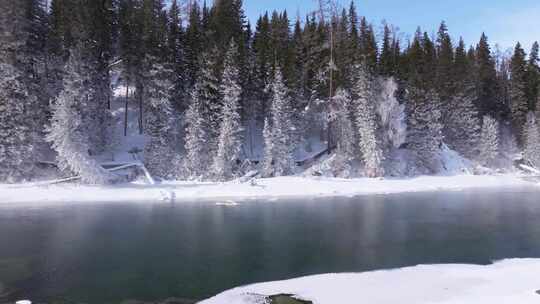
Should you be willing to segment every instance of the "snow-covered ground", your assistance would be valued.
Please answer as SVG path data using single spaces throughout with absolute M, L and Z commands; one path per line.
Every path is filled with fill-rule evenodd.
M 330 274 L 313 276 L 284 281 L 257 284 L 233 289 L 199 303 L 202 304 L 263 304 L 265 296 L 281 294 L 290 294 L 302 299 L 311 301 L 315 304 L 342 304 L 373 303 L 381 304 L 390 303 L 439 304 L 517 304 L 540 303 L 540 283 L 539 279 L 540 267 L 540 259 L 513 259 L 499 262 L 488 266 L 466 265 L 441 265 L 419 266 L 387 271 L 379 271 L 355 274 Z
M 201 200 L 210 200 L 218 202 L 225 202 L 239 200 L 314 197 L 348 197 L 360 195 L 405 193 L 406 192 L 422 192 L 444 190 L 458 191 L 468 189 L 477 189 L 508 187 L 518 187 L 537 186 L 536 184 L 525 181 L 516 175 L 495 175 L 491 176 L 458 175 L 454 176 L 429 176 L 406 179 L 348 179 L 305 177 L 284 177 L 264 179 L 258 179 L 243 183 L 237 181 L 222 183 L 171 182 L 154 185 L 148 185 L 140 183 L 133 183 L 115 186 L 87 186 L 72 184 L 67 184 L 47 186 L 36 184 L 0 185 L 0 205 L 19 204 L 51 205 L 64 203 L 121 202 L 177 202 Z

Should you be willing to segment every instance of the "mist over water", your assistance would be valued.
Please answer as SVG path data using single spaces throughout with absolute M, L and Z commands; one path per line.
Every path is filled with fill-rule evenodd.
M 211 202 L 169 205 L 108 205 L 104 204 L 42 208 L 2 208 L 0 215 L 0 302 L 28 298 L 40 303 L 119 303 L 125 300 L 158 301 L 173 297 L 194 300 L 206 298 L 230 288 L 251 283 L 284 279 L 306 275 L 334 272 L 357 272 L 422 264 L 445 263 L 464 263 L 487 264 L 494 260 L 519 257 L 540 257 L 540 192 L 530 189 L 513 189 L 500 190 L 406 194 L 338 199 L 322 199 L 270 202 L 266 201 L 221 205 Z

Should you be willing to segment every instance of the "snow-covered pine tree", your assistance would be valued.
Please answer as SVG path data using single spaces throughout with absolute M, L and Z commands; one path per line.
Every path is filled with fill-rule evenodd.
M 181 5 L 178 0 L 173 0 L 168 13 L 168 29 L 167 33 L 169 60 L 172 65 L 173 74 L 172 76 L 173 84 L 175 87 L 172 93 L 172 100 L 174 107 L 177 111 L 182 112 L 186 109 L 187 105 L 183 104 L 186 97 L 186 90 L 188 87 L 185 60 L 185 38 L 182 19 L 181 16 Z
M 81 67 L 84 71 L 81 75 L 85 80 L 83 85 L 85 86 L 84 95 L 81 101 L 82 105 L 81 109 L 81 113 L 82 122 L 88 136 L 89 147 L 91 155 L 96 155 L 104 151 L 109 142 L 107 137 L 112 118 L 107 108 L 107 90 L 110 90 L 109 79 L 106 80 L 102 79 L 102 74 L 98 70 L 98 62 L 91 57 L 85 54 L 88 51 L 81 51 Z
M 86 61 L 90 83 L 88 84 L 91 89 L 89 94 L 88 103 L 85 107 L 86 112 L 83 118 L 87 125 L 91 148 L 92 153 L 97 154 L 102 152 L 111 145 L 111 138 L 107 135 L 111 134 L 112 118 L 110 111 L 110 103 L 112 98 L 111 81 L 111 69 L 110 64 L 113 59 L 115 49 L 114 44 L 116 22 L 115 18 L 116 0 L 104 0 L 99 2 L 91 1 L 81 4 L 76 4 L 80 20 L 76 24 L 82 23 L 82 33 L 78 38 L 80 43 L 84 44 L 84 52 L 83 57 Z
M 480 135 L 480 121 L 478 117 L 478 112 L 474 103 L 476 99 L 475 89 L 472 83 L 465 83 L 456 94 L 451 99 L 450 110 L 446 112 L 445 138 L 445 142 L 452 149 L 464 156 L 471 159 L 475 158 L 478 154 L 478 143 Z
M 377 117 L 375 111 L 375 97 L 373 89 L 373 80 L 367 67 L 364 63 L 355 67 L 356 72 L 352 92 L 353 101 L 356 115 L 355 120 L 358 133 L 359 146 L 365 167 L 365 174 L 369 177 L 376 177 L 385 175 L 383 165 L 384 157 L 380 142 L 378 138 L 378 126 Z
M 217 148 L 217 141 L 219 134 L 219 128 L 221 120 L 220 114 L 223 103 L 219 96 L 219 80 L 215 73 L 218 52 L 216 48 L 211 51 L 203 53 L 200 58 L 199 67 L 200 67 L 199 76 L 195 87 L 199 90 L 198 97 L 200 100 L 202 108 L 202 114 L 204 118 L 206 130 L 209 142 L 210 151 L 215 151 Z
M 51 124 L 47 128 L 47 140 L 51 143 L 53 148 L 57 153 L 58 167 L 63 171 L 68 170 L 81 177 L 83 183 L 96 184 L 104 184 L 111 182 L 111 176 L 106 170 L 102 168 L 98 162 L 89 155 L 90 146 L 87 131 L 81 115 L 87 88 L 84 83 L 85 77 L 81 74 L 85 71 L 82 67 L 82 61 L 79 50 L 73 50 L 67 65 L 63 88 L 60 94 L 52 106 L 52 113 Z
M 398 84 L 394 78 L 390 77 L 391 78 L 380 78 L 376 80 L 377 86 L 377 92 L 376 113 L 380 119 L 381 141 L 384 145 L 383 151 L 387 153 L 394 149 L 398 149 L 406 142 L 407 130 L 405 107 L 405 105 L 400 103 L 397 97 L 397 93 L 399 89 Z
M 239 104 L 242 92 L 240 85 L 240 75 L 239 70 L 236 64 L 238 53 L 238 48 L 234 40 L 231 40 L 229 48 L 225 58 L 220 94 L 223 99 L 223 106 L 221 112 L 221 119 L 217 149 L 217 152 L 213 160 L 213 173 L 217 180 L 224 181 L 234 177 L 234 168 L 240 152 L 242 143 L 242 131 L 241 120 L 239 112 Z
M 201 91 L 199 82 L 197 82 L 191 93 L 189 106 L 185 114 L 185 121 L 186 125 L 185 140 L 186 157 L 184 161 L 184 165 L 186 170 L 186 176 L 192 179 L 198 180 L 204 177 L 207 173 L 209 165 L 209 151 L 208 140 L 205 123 L 202 111 L 203 111 L 200 93 Z
M 527 78 L 528 102 L 531 109 L 538 109 L 535 107 L 538 98 L 540 98 L 540 45 L 537 40 L 536 42 L 534 42 L 528 57 L 527 70 Z
M 334 175 L 344 177 L 348 177 L 352 176 L 352 162 L 356 157 L 356 136 L 352 119 L 351 111 L 352 101 L 349 92 L 344 89 L 338 89 L 335 95 L 334 95 L 332 104 L 334 105 L 331 117 L 334 122 L 337 147 L 335 159 L 333 163 L 333 167 Z
M 475 75 L 476 88 L 478 93 L 478 104 L 480 116 L 489 115 L 493 117 L 497 117 L 501 115 L 504 107 L 498 95 L 497 73 L 496 71 L 495 62 L 486 34 L 482 33 L 481 38 L 475 49 L 471 49 L 470 54 L 474 61 L 476 77 Z
M 149 171 L 154 175 L 160 178 L 174 178 L 178 170 L 174 165 L 174 158 L 175 154 L 173 145 L 175 128 L 174 123 L 174 110 L 171 101 L 171 92 L 173 85 L 170 80 L 173 71 L 160 63 L 154 58 L 150 68 L 144 75 L 145 81 L 144 102 L 144 133 L 148 137 L 149 141 L 144 149 L 144 162 Z
M 527 122 L 525 130 L 525 143 L 524 156 L 525 160 L 529 161 L 534 167 L 540 168 L 540 131 L 536 116 L 533 112 L 529 112 L 527 116 Z
M 21 73 L 11 65 L 6 63 L 0 62 L 0 164 L 0 181 L 16 182 L 30 177 L 30 172 L 33 167 L 32 123 L 29 119 L 29 109 L 30 105 L 36 102 L 36 99 L 29 95 L 23 83 Z
M 407 136 L 408 142 L 408 146 L 415 156 L 416 160 L 416 167 L 411 169 L 412 172 L 427 173 L 437 173 L 440 169 L 440 162 L 438 156 L 442 142 L 442 128 L 440 107 L 440 103 L 437 94 L 433 90 L 427 91 L 415 85 L 409 87 L 408 95 L 409 103 L 409 127 Z
M 198 1 L 190 1 L 187 8 L 188 12 L 185 12 L 188 14 L 187 18 L 188 20 L 185 32 L 185 42 L 184 46 L 185 62 L 185 69 L 186 79 L 188 87 L 193 87 L 197 80 L 199 73 L 199 58 L 203 48 L 203 42 L 205 38 L 203 31 L 203 26 L 201 18 L 201 10 Z
M 28 24 L 24 17 L 25 10 L 23 1 L 1 1 L 0 6 L 0 165 L 0 181 L 14 182 L 29 178 L 29 174 L 33 166 L 33 142 L 32 133 L 35 122 L 32 118 L 31 107 L 37 103 L 37 99 L 28 88 L 28 76 L 20 62 L 23 54 L 24 44 L 28 34 L 24 30 Z
M 524 139 L 524 130 L 527 119 L 528 108 L 527 91 L 526 83 L 527 85 L 525 52 L 519 42 L 515 48 L 513 57 L 512 57 L 510 65 L 511 70 L 510 89 L 510 107 L 512 119 L 512 125 L 519 145 L 523 147 Z
M 292 119 L 291 106 L 287 88 L 284 83 L 280 69 L 277 67 L 274 74 L 274 78 L 271 86 L 272 94 L 271 119 L 271 126 L 266 121 L 264 134 L 266 146 L 265 149 L 265 175 L 270 176 L 283 176 L 293 173 L 295 164 L 293 154 L 295 147 L 293 136 L 294 129 Z M 267 143 L 271 140 L 271 144 Z
M 264 154 L 262 164 L 262 174 L 265 176 L 272 176 L 273 172 L 274 150 L 274 140 L 269 120 L 268 118 L 265 118 L 264 125 L 263 133 L 264 145 Z
M 482 129 L 480 137 L 479 152 L 478 159 L 481 164 L 485 166 L 493 166 L 499 155 L 499 123 L 495 119 L 487 115 L 483 117 Z
M 18 60 L 21 66 L 20 70 L 24 73 L 25 85 L 31 98 L 36 98 L 37 102 L 33 103 L 31 107 L 29 120 L 33 122 L 33 140 L 35 159 L 42 159 L 49 150 L 49 145 L 45 141 L 45 127 L 48 123 L 48 119 L 50 115 L 50 109 L 49 105 L 52 98 L 50 87 L 47 77 L 49 73 L 50 66 L 49 59 L 45 46 L 47 38 L 47 32 L 49 28 L 49 18 L 45 0 L 27 0 L 19 2 L 24 3 L 26 7 L 24 12 L 26 25 L 24 28 L 26 38 L 25 45 L 22 50 L 17 51 Z

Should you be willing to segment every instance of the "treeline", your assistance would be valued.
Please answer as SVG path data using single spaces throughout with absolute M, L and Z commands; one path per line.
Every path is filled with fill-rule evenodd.
M 11 181 L 31 178 L 34 164 L 50 146 L 56 151 L 60 168 L 82 175 L 86 182 L 105 182 L 111 177 L 92 159 L 112 144 L 108 129 L 113 127 L 111 112 L 113 71 L 121 71 L 121 83 L 126 86 L 125 107 L 137 105 L 139 131 L 150 138 L 145 150 L 145 163 L 154 174 L 163 178 L 202 178 L 228 180 L 246 170 L 241 161 L 252 158 L 259 138 L 264 140 L 264 156 L 259 167 L 267 177 L 294 173 L 294 151 L 303 140 L 316 133 L 335 154 L 336 175 L 347 175 L 360 163 L 360 174 L 374 177 L 386 174 L 397 149 L 406 148 L 411 154 L 408 173 L 434 173 L 441 169 L 437 156 L 443 143 L 485 166 L 496 166 L 501 153 L 502 135 L 510 133 L 531 163 L 540 164 L 537 116 L 540 83 L 539 46 L 535 42 L 528 56 L 519 42 L 511 56 L 492 50 L 484 33 L 478 43 L 468 47 L 462 39 L 453 41 L 443 21 L 434 38 L 419 29 L 411 39 L 404 39 L 391 25 L 383 24 L 381 38 L 377 39 L 378 28 L 357 14 L 354 4 L 339 10 L 321 0 L 321 11 L 291 20 L 286 11 L 265 13 L 252 26 L 244 15 L 241 0 L 220 0 L 209 6 L 193 1 L 185 3 L 175 0 L 167 7 L 162 0 L 21 0 L 1 2 L 0 63 L 2 67 L 0 80 L 0 179 Z

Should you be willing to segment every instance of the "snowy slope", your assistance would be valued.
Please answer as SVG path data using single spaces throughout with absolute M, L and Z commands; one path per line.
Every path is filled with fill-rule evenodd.
M 130 99 L 128 105 L 127 136 L 124 136 L 125 108 L 125 102 L 126 86 L 118 86 L 113 92 L 115 97 L 111 103 L 111 113 L 114 121 L 113 125 L 116 126 L 111 130 L 109 130 L 110 136 L 113 140 L 112 146 L 109 151 L 106 152 L 99 156 L 99 160 L 106 163 L 111 162 L 122 163 L 135 161 L 133 154 L 128 152 L 136 150 L 142 151 L 146 143 L 146 139 L 144 135 L 139 134 L 138 121 L 139 114 L 136 102 L 132 97 L 133 91 L 131 88 L 129 93 Z M 139 153 L 138 157 L 142 157 L 142 153 Z

